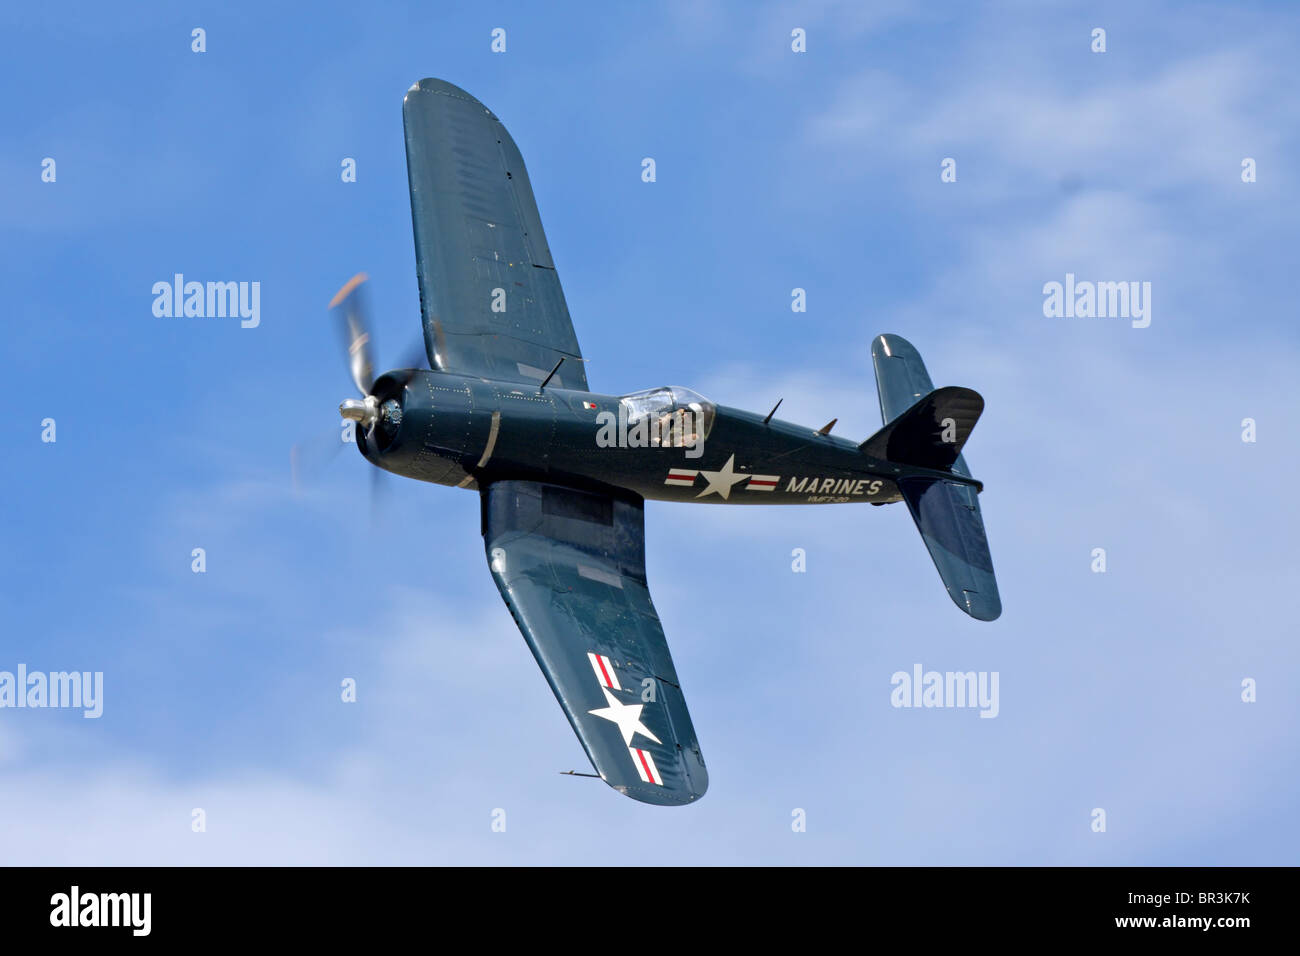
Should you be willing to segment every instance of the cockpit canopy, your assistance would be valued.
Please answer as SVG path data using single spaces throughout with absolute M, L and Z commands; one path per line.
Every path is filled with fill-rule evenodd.
M 649 445 L 657 447 L 694 447 L 706 438 L 713 425 L 716 409 L 713 403 L 690 389 L 678 386 L 668 386 L 631 393 L 620 398 L 620 402 L 630 429 L 643 420 L 647 423 L 649 431 Z

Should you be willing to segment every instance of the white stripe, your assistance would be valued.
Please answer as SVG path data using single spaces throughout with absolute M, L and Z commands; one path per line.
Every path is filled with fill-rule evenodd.
M 498 436 L 501 418 L 501 414 L 499 410 L 495 410 L 492 414 L 489 434 L 483 455 L 477 463 L 475 468 L 480 468 L 484 467 L 491 457 L 493 453 Z
M 619 589 L 623 589 L 623 583 L 620 576 L 601 569 L 583 565 L 579 565 L 577 569 L 579 575 L 585 578 L 603 583 Z
M 639 776 L 642 782 L 651 782 L 646 773 L 643 767 L 636 749 L 629 747 L 629 754 L 635 766 Z
M 629 753 L 635 765 L 642 782 L 647 782 L 662 786 L 663 782 L 652 754 L 648 751 L 629 747 Z M 650 773 L 647 777 L 646 766 L 648 766 Z M 642 757 L 644 757 L 645 764 L 643 767 Z
M 616 671 L 609 657 L 588 652 L 588 657 L 598 681 L 603 686 L 618 690 L 622 690 Z M 609 677 L 609 682 L 606 681 L 605 673 L 602 673 L 601 666 L 602 662 Z
M 488 439 L 482 456 L 475 466 L 475 470 L 483 468 L 491 457 L 498 437 L 500 422 L 500 410 L 492 413 Z M 476 482 L 473 473 L 467 475 L 457 486 L 461 488 L 468 487 Z

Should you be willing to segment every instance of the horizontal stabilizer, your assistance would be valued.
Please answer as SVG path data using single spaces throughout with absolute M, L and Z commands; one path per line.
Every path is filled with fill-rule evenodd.
M 992 621 L 1001 615 L 1001 604 L 986 535 L 975 488 L 955 480 L 927 477 L 907 477 L 900 480 L 900 489 L 919 531 L 950 596 L 959 608 L 977 620 Z
M 932 391 L 888 423 L 859 447 L 866 454 L 893 462 L 945 470 L 952 468 L 985 406 L 978 392 L 966 388 L 951 386 Z

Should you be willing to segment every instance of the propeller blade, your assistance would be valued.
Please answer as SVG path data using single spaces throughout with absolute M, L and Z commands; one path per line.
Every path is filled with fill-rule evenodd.
M 404 384 L 409 381 L 414 371 L 428 369 L 429 364 L 422 334 L 419 338 L 412 340 L 402 355 L 395 369 L 406 370 L 406 374 L 402 376 L 394 375 Z
M 369 277 L 364 273 L 358 273 L 343 286 L 330 302 L 329 307 L 336 316 L 348 355 L 349 369 L 353 380 L 362 395 L 368 395 L 374 381 L 373 349 L 362 287 Z
M 304 481 L 313 481 L 337 455 L 343 444 L 341 428 L 336 426 L 325 432 L 314 435 L 293 445 L 290 451 L 291 472 L 294 492 L 300 494 Z
M 372 529 L 379 526 L 384 501 L 387 497 L 387 484 L 384 480 L 385 473 L 377 466 L 370 469 L 371 474 L 370 489 L 370 519 Z

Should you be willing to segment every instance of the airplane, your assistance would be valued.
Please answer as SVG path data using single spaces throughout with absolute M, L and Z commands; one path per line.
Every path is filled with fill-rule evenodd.
M 339 413 L 354 424 L 359 451 L 371 464 L 400 476 L 478 492 L 486 557 L 492 578 L 589 758 L 597 775 L 618 792 L 651 805 L 689 805 L 706 793 L 709 775 L 645 576 L 644 501 L 741 505 L 905 502 L 953 602 L 974 619 L 992 622 L 1002 610 L 977 495 L 981 490 L 960 453 L 985 404 L 978 392 L 958 386 L 935 389 L 917 349 L 897 334 L 879 335 L 870 346 L 884 427 L 861 443 L 801 425 L 711 402 L 688 388 L 670 386 L 617 395 L 590 391 L 582 357 L 521 154 L 498 117 L 472 95 L 444 80 L 422 79 L 404 95 L 403 118 L 425 352 L 429 364 L 375 375 L 363 291 L 365 275 L 353 277 L 329 303 L 347 347 L 351 375 L 362 397 L 343 401 Z

